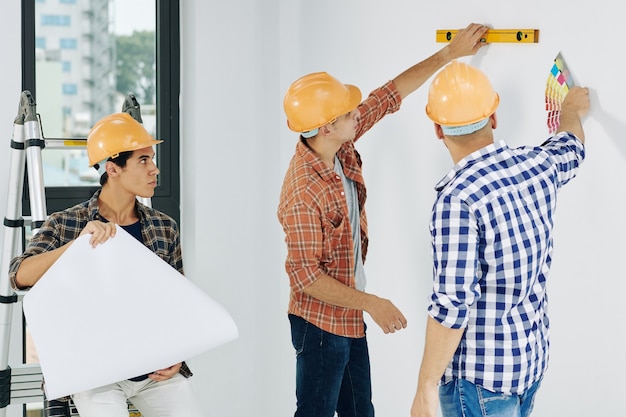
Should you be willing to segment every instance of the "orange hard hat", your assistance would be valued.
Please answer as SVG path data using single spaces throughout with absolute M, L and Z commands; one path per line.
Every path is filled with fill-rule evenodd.
M 318 72 L 304 76 L 292 83 L 285 95 L 283 104 L 288 126 L 292 131 L 301 133 L 311 131 L 331 122 L 338 117 L 355 109 L 361 101 L 361 92 L 356 86 L 344 84 L 325 72 Z
M 464 126 L 478 122 L 492 115 L 496 110 L 499 104 L 499 95 L 494 91 L 490 82 L 484 73 L 478 69 L 469 65 L 454 60 L 438 73 L 431 84 L 428 95 L 428 103 L 426 107 L 426 112 L 429 118 L 436 123 L 443 126 Z
M 140 123 L 127 113 L 115 113 L 104 117 L 94 124 L 87 138 L 87 151 L 90 167 L 100 163 L 108 159 L 117 157 L 121 152 L 137 150 L 161 143 L 163 140 L 155 140 Z

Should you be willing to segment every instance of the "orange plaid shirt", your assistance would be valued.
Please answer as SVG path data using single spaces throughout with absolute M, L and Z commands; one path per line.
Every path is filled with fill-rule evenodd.
M 297 145 L 284 180 L 277 214 L 284 231 L 288 251 L 286 265 L 291 288 L 288 312 L 301 317 L 327 332 L 342 336 L 355 338 L 364 337 L 364 324 L 362 311 L 327 304 L 304 293 L 303 289 L 314 282 L 323 273 L 354 289 L 356 283 L 354 274 L 355 266 L 351 227 L 341 178 L 312 151 L 301 140 Z M 389 82 L 374 91 L 358 106 L 360 112 L 354 142 L 385 116 L 398 110 L 401 104 L 401 99 L 393 82 Z M 361 169 L 361 158 L 351 141 L 342 146 L 336 154 L 340 161 L 345 175 L 356 184 L 360 214 L 362 255 L 365 262 L 368 244 L 367 223 L 365 209 L 366 191 Z

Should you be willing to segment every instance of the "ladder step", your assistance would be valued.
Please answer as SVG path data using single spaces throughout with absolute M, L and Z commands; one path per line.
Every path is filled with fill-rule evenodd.
M 10 404 L 23 404 L 35 402 L 41 402 L 45 399 L 42 387 L 43 378 L 40 366 L 39 364 L 19 364 L 11 367 L 11 392 L 10 397 L 11 399 Z

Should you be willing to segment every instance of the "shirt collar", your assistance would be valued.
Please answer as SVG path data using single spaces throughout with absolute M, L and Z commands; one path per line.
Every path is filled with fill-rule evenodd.
M 304 143 L 301 140 L 297 145 L 297 152 L 300 157 L 311 166 L 312 169 L 320 175 L 324 179 L 330 178 L 335 176 L 333 169 L 329 168 L 321 159 L 318 155 Z
M 475 163 L 481 160 L 483 160 L 508 149 L 508 147 L 504 141 L 498 141 L 482 148 L 468 155 L 455 164 L 453 168 L 449 171 L 447 175 L 440 180 L 435 187 L 435 191 L 440 191 L 449 183 L 461 173 L 470 167 Z
M 95 192 L 91 198 L 88 203 L 88 211 L 90 220 L 103 220 L 99 213 L 98 200 L 102 190 L 101 188 Z M 146 206 L 145 206 L 136 200 L 135 206 L 135 210 L 141 222 L 145 218 L 147 217 Z

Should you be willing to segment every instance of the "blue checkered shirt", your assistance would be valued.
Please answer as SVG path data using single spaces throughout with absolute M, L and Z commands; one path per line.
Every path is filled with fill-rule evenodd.
M 462 378 L 492 391 L 519 395 L 542 376 L 547 366 L 549 342 L 549 323 L 547 311 L 546 279 L 550 268 L 553 245 L 553 217 L 558 189 L 574 177 L 585 155 L 584 145 L 572 134 L 562 133 L 549 139 L 539 147 L 508 148 L 504 142 L 494 143 L 465 157 L 436 186 L 437 196 L 430 225 L 434 265 L 433 291 L 428 313 L 445 327 L 466 329 L 461 341 L 442 378 L 443 384 L 454 378 Z

